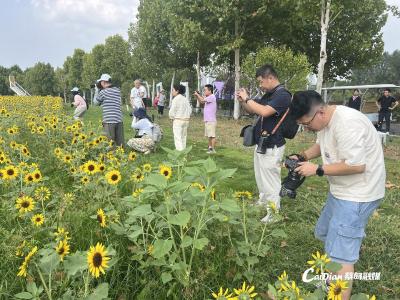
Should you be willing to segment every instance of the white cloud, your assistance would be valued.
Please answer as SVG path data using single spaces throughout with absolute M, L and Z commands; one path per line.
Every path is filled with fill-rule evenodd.
M 139 0 L 30 0 L 35 9 L 35 13 L 48 21 L 56 21 L 58 24 L 63 23 L 94 24 L 110 28 L 117 28 L 122 25 L 126 28 L 128 23 L 135 21 Z

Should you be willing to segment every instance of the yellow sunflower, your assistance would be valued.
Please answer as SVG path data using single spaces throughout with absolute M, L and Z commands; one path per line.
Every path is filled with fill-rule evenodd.
M 335 282 L 330 283 L 329 287 L 328 296 L 328 300 L 342 300 L 342 295 L 345 290 L 348 289 L 347 282 L 348 281 L 338 280 Z
M 63 161 L 66 163 L 71 163 L 72 157 L 70 154 L 67 154 L 63 156 Z
M 85 185 L 89 183 L 90 180 L 89 177 L 85 176 L 81 178 L 81 183 Z
M 147 163 L 142 166 L 144 172 L 148 173 L 152 171 L 152 168 L 151 164 Z
M 236 298 L 241 299 L 249 299 L 253 298 L 258 294 L 254 292 L 255 287 L 253 286 L 246 286 L 246 282 L 243 282 L 243 284 L 241 288 L 239 289 L 234 289 L 235 295 L 236 293 Z
M 84 164 L 83 167 L 83 171 L 88 174 L 91 175 L 95 174 L 98 170 L 98 167 L 95 161 L 90 160 Z
M 137 190 L 136 188 L 134 192 L 133 193 L 133 197 L 135 197 L 135 198 L 139 196 L 143 191 L 143 189 L 139 188 Z
M 43 224 L 45 220 L 45 219 L 43 215 L 44 214 L 38 214 L 34 215 L 31 219 L 31 220 L 34 225 L 38 227 L 42 225 L 43 225 Z
M 70 245 L 69 245 L 67 240 L 66 239 L 64 240 L 60 240 L 58 244 L 55 249 L 60 258 L 61 261 L 63 261 L 65 256 L 70 253 Z
M 324 269 L 326 265 L 326 264 L 330 262 L 330 260 L 327 256 L 327 254 L 321 255 L 319 251 L 318 251 L 314 254 L 312 254 L 312 256 L 313 260 L 307 261 L 307 264 L 311 265 L 311 267 L 315 270 L 316 274 L 320 273 L 322 269 Z
M 216 193 L 215 189 L 213 189 L 210 194 L 211 199 L 215 201 L 216 199 Z
M 70 239 L 69 234 L 69 232 L 65 230 L 66 229 L 62 227 L 58 227 L 56 232 L 54 232 L 54 237 L 55 235 L 56 239 L 61 240 L 68 240 Z
M 164 165 L 161 165 L 159 169 L 159 173 L 164 176 L 168 179 L 172 176 L 172 168 L 168 166 Z
M 103 210 L 103 208 L 102 210 L 101 208 L 97 210 L 97 221 L 98 221 L 100 226 L 104 228 L 105 226 L 106 228 L 106 216 Z
M 121 176 L 120 172 L 117 170 L 114 170 L 107 172 L 105 176 L 107 180 L 108 183 L 114 185 L 118 184 L 121 180 L 122 177 Z
M 29 212 L 33 210 L 35 205 L 35 202 L 31 197 L 27 196 L 23 196 L 16 199 L 16 207 L 19 211 L 19 213 L 24 213 Z
M 54 153 L 57 157 L 61 155 L 62 153 L 62 152 L 61 148 L 58 147 L 54 149 Z
M 205 190 L 205 186 L 199 183 L 195 182 L 194 182 L 190 185 L 193 187 L 197 187 L 199 190 L 203 192 Z
M 33 171 L 32 175 L 34 178 L 34 182 L 38 182 L 42 179 L 42 175 L 39 169 L 37 169 Z
M 251 200 L 252 198 L 252 193 L 248 191 L 237 191 L 239 192 L 235 192 L 234 197 L 239 200 Z
M 26 277 L 27 273 L 27 271 L 28 265 L 31 259 L 36 252 L 37 252 L 38 248 L 36 245 L 27 255 L 24 259 L 24 261 L 20 267 L 19 266 L 19 271 L 17 274 L 17 276 L 22 277 Z
M 139 168 L 137 168 L 133 174 L 132 173 L 131 179 L 137 183 L 138 183 L 144 180 L 144 176 L 142 170 Z
M 35 194 L 35 198 L 41 201 L 42 200 L 47 200 L 49 199 L 51 194 L 49 189 L 47 187 L 43 186 L 41 186 L 36 189 L 34 193 Z
M 102 163 L 101 163 L 97 165 L 98 167 L 99 172 L 104 172 L 105 170 L 105 165 Z
M 19 174 L 19 169 L 12 165 L 11 165 L 4 167 L 4 179 L 7 180 L 13 180 L 17 178 Z
M 87 260 L 89 268 L 90 273 L 96 278 L 100 277 L 100 273 L 105 274 L 105 269 L 109 268 L 108 267 L 108 262 L 110 259 L 107 255 L 107 251 L 101 243 L 97 243 L 95 247 L 91 246 L 90 249 L 87 254 Z
M 25 175 L 24 178 L 24 182 L 28 184 L 33 182 L 34 180 L 34 178 L 32 174 L 29 173 Z
M 233 300 L 237 299 L 236 297 L 232 297 L 233 295 L 231 292 L 230 294 L 228 289 L 225 290 L 225 292 L 221 286 L 218 293 L 218 294 L 213 292 L 212 295 L 214 299 L 219 300 Z
M 128 156 L 128 158 L 130 161 L 134 161 L 135 160 L 137 156 L 136 152 L 132 151 L 131 151 Z

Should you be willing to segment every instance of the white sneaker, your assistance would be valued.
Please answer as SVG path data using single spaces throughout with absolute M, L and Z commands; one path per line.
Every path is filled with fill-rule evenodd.
M 273 213 L 272 215 L 269 211 L 266 216 L 261 219 L 261 222 L 267 224 L 273 223 L 277 221 L 275 219 L 273 215 Z

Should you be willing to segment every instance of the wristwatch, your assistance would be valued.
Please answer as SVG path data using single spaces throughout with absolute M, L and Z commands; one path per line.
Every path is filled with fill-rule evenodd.
M 318 167 L 316 171 L 316 175 L 320 176 L 320 177 L 324 176 L 324 171 L 322 165 L 318 165 Z

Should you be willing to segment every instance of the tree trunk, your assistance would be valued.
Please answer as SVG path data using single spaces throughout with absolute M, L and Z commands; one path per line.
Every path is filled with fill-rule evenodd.
M 152 106 L 154 106 L 154 102 L 156 94 L 155 93 L 155 81 L 153 78 L 152 89 L 152 94 L 151 98 Z
M 171 82 L 170 92 L 170 96 L 169 107 L 171 107 L 173 97 L 172 95 L 172 91 L 174 83 L 175 77 L 175 72 L 174 70 Z
M 327 59 L 326 44 L 327 40 L 327 36 L 329 27 L 330 11 L 331 0 L 321 0 L 321 31 L 320 54 L 320 60 L 318 66 L 317 82 L 316 87 L 316 91 L 321 94 L 324 74 L 324 69 Z
M 201 94 L 201 84 L 200 67 L 200 51 L 198 51 L 197 54 L 197 89 Z M 197 99 L 196 108 L 195 112 L 198 113 L 200 112 L 200 103 Z
M 237 89 L 238 91 L 240 87 L 240 49 L 235 47 L 234 51 L 235 71 L 235 87 L 234 102 L 234 106 L 233 119 L 238 120 L 240 116 L 240 106 L 236 93 Z M 239 36 L 238 32 L 239 28 L 239 22 L 237 19 L 235 22 L 235 38 L 238 38 Z

